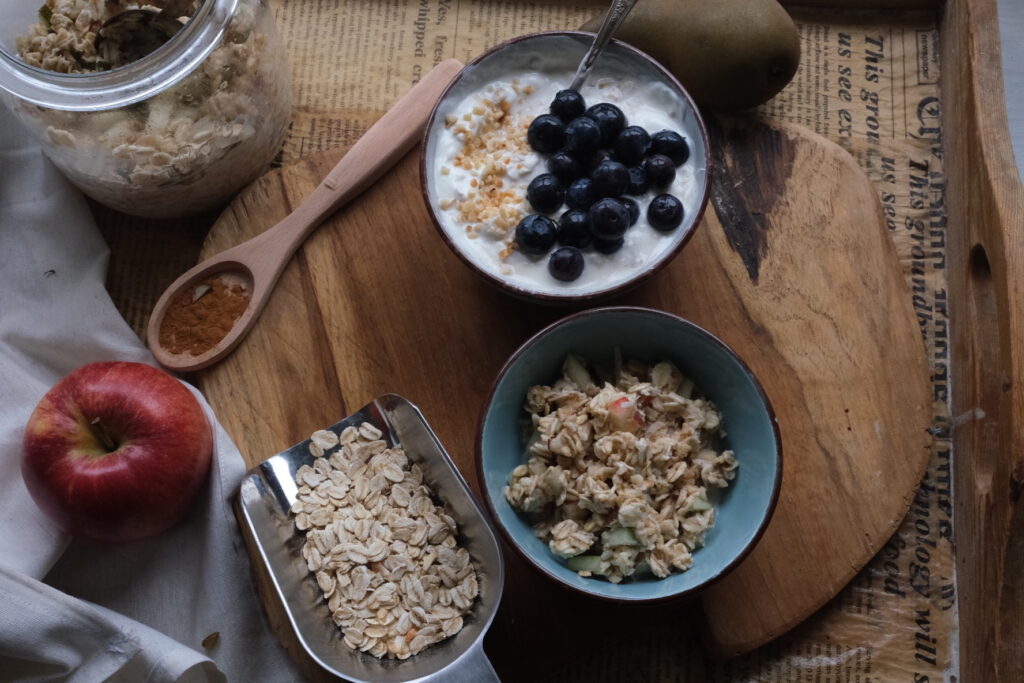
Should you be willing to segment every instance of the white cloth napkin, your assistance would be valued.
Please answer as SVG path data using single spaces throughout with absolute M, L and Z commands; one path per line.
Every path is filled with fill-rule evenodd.
M 104 546 L 67 538 L 44 517 L 30 498 L 20 474 L 21 443 L 26 421 L 43 394 L 61 377 L 86 362 L 120 360 L 154 363 L 149 353 L 119 315 L 104 288 L 107 252 L 82 196 L 63 179 L 6 109 L 0 106 L 0 681 L 224 681 L 291 681 L 300 676 L 267 624 L 251 581 L 250 566 L 229 504 L 244 473 L 243 460 L 196 390 L 215 429 L 216 443 L 210 479 L 184 523 L 152 539 L 124 546 Z M 200 643 L 214 631 L 221 635 L 208 651 Z

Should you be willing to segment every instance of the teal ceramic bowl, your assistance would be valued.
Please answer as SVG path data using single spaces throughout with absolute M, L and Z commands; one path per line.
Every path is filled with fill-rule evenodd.
M 557 583 L 590 597 L 631 604 L 661 602 L 690 596 L 731 571 L 750 552 L 766 528 L 777 501 L 782 477 L 782 451 L 777 422 L 765 393 L 747 365 L 720 340 L 693 323 L 673 315 L 645 308 L 612 307 L 594 309 L 566 317 L 533 336 L 512 355 L 497 377 L 482 412 L 477 437 L 477 471 L 487 507 L 508 543 L 531 565 Z M 551 383 L 559 377 L 566 353 L 575 352 L 591 362 L 610 363 L 616 346 L 621 349 L 623 358 L 656 361 L 663 358 L 671 360 L 720 409 L 727 435 L 721 446 L 733 450 L 739 463 L 736 478 L 713 498 L 718 519 L 705 538 L 705 545 L 694 552 L 692 568 L 665 578 L 634 578 L 615 584 L 601 578 L 585 578 L 572 571 L 533 532 L 528 522 L 513 509 L 502 494 L 513 468 L 526 461 L 522 432 L 525 397 L 530 386 Z

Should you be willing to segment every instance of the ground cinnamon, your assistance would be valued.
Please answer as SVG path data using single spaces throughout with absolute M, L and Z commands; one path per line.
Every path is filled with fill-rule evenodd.
M 197 356 L 209 350 L 225 337 L 250 303 L 250 294 L 240 283 L 230 282 L 221 277 L 215 277 L 186 290 L 171 303 L 166 312 L 160 328 L 159 339 L 161 347 L 174 354 L 187 353 Z

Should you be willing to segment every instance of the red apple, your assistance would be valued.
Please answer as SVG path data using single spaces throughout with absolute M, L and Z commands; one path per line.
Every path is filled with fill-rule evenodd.
M 152 536 L 176 524 L 185 514 L 209 472 L 213 445 L 211 427 L 200 405 L 188 389 L 168 373 L 146 364 L 125 362 L 99 362 L 83 366 L 63 378 L 44 396 L 27 422 L 21 470 L 29 492 L 43 511 L 67 532 L 105 542 L 124 543 Z

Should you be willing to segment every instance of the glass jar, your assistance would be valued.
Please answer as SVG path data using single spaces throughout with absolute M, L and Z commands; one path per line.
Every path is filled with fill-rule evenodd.
M 5 17 L 0 28 L 0 96 L 40 143 L 45 153 L 78 188 L 99 202 L 128 214 L 149 217 L 181 217 L 221 205 L 266 169 L 281 146 L 291 118 L 292 98 L 289 67 L 266 0 L 204 0 L 184 26 L 155 51 L 133 62 L 105 71 L 62 73 L 60 47 L 76 37 L 74 30 L 33 43 L 25 37 L 44 14 L 51 27 L 65 27 L 75 15 L 82 29 L 78 39 L 92 41 L 108 0 L 46 0 L 43 11 L 28 0 L 0 0 L 0 15 Z M 25 52 L 18 53 L 19 36 Z

